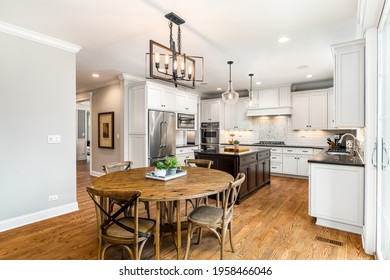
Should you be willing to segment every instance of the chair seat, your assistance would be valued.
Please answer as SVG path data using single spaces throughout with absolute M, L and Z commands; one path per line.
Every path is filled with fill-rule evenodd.
M 116 224 L 112 224 L 112 225 L 108 227 L 104 235 L 104 238 L 113 241 L 119 238 L 131 240 L 134 240 L 134 234 L 122 228 L 118 225 Z M 149 219 L 139 218 L 138 221 L 138 228 L 139 232 L 148 233 L 152 232 L 153 229 L 155 225 L 155 221 Z M 129 228 L 134 228 L 134 218 L 130 217 L 126 217 L 117 220 Z M 140 241 L 144 239 L 143 237 L 139 237 Z
M 210 206 L 201 206 L 197 208 L 194 211 L 189 214 L 188 219 L 190 221 L 197 224 L 208 225 L 220 225 L 222 221 L 223 213 L 223 209 L 221 208 Z M 227 221 L 231 217 L 226 217 Z

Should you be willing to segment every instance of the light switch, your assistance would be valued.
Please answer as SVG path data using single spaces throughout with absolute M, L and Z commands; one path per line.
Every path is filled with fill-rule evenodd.
M 48 143 L 51 144 L 57 144 L 61 143 L 61 136 L 59 135 L 48 135 Z

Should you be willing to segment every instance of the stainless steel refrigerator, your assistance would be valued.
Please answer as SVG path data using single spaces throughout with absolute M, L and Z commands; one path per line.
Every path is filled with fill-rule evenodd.
M 154 160 L 158 160 L 162 159 L 166 156 L 174 156 L 176 152 L 176 127 L 175 122 L 176 120 L 175 113 L 169 112 L 149 110 L 148 122 L 149 124 L 149 155 L 148 153 L 149 165 L 152 167 Z

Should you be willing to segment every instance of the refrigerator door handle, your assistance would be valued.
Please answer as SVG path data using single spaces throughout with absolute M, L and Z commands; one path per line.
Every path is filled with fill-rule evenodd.
M 164 143 L 162 142 L 163 138 L 162 135 L 163 127 L 163 123 L 165 122 L 160 122 L 160 148 L 163 148 L 164 147 Z
M 385 144 L 386 143 L 382 142 L 382 152 L 383 150 L 382 157 L 382 169 L 384 169 L 388 167 L 389 165 L 389 158 L 386 147 L 385 148 Z M 384 154 L 386 158 L 386 160 L 385 158 L 386 163 L 384 163 Z
M 374 168 L 378 167 L 377 166 L 377 152 L 376 154 L 377 148 L 377 142 L 375 142 L 375 144 L 374 148 L 372 152 L 371 158 L 371 162 Z M 374 161 L 374 157 L 375 155 L 375 159 Z

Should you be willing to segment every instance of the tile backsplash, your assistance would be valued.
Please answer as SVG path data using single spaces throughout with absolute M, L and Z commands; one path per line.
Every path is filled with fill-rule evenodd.
M 228 135 L 234 132 L 235 136 L 233 138 L 238 140 L 244 144 L 252 144 L 261 141 L 283 141 L 289 145 L 306 145 L 322 147 L 327 147 L 327 138 L 331 138 L 333 140 L 335 134 L 346 133 L 346 132 L 353 133 L 353 130 L 315 130 L 311 131 L 301 130 L 292 130 L 291 117 L 285 116 L 269 116 L 265 117 L 256 117 L 255 121 L 256 123 L 254 131 L 236 131 L 222 130 L 220 138 L 221 143 L 227 143 L 232 137 Z

